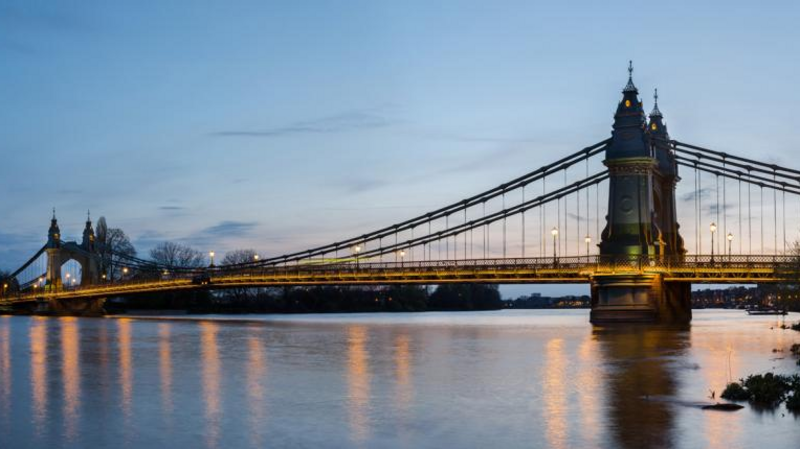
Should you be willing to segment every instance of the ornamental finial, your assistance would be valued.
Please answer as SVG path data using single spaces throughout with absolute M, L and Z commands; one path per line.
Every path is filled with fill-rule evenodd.
M 629 68 L 628 66 L 629 78 L 627 84 L 623 90 L 623 93 L 634 92 L 634 93 L 638 93 L 638 91 L 633 82 L 632 77 L 633 69 L 632 60 L 629 60 Z
M 659 109 L 658 104 L 658 92 L 657 87 L 654 91 L 654 105 L 653 109 L 650 114 L 650 117 L 663 117 L 662 114 Z
M 52 220 L 55 220 L 56 218 L 56 209 L 54 206 L 52 209 Z

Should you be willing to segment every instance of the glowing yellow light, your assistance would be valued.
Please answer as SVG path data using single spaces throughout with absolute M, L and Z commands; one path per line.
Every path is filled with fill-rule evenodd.
M 653 131 L 657 130 L 657 126 L 654 122 L 652 125 L 651 123 L 651 128 Z
M 631 105 L 631 104 L 630 100 L 625 100 L 625 105 L 626 107 L 630 107 Z

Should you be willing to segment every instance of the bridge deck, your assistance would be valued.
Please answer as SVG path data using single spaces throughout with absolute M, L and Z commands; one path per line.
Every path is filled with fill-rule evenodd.
M 595 277 L 623 274 L 640 275 L 661 275 L 665 281 L 697 283 L 777 283 L 797 279 L 800 265 L 794 256 L 690 256 L 680 259 L 647 258 L 605 259 L 595 256 L 559 258 L 543 258 L 469 260 L 386 263 L 350 263 L 304 264 L 257 269 L 223 267 L 204 271 L 208 278 L 198 279 L 196 274 L 183 277 L 119 282 L 54 291 L 47 288 L 18 294 L 0 299 L 4 303 L 27 302 L 44 299 L 82 299 L 187 290 L 293 286 L 358 285 L 470 283 L 500 283 L 504 284 L 541 283 L 588 283 Z

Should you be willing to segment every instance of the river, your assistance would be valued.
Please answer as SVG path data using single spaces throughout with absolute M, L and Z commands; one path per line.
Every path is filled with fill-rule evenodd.
M 717 398 L 729 379 L 771 370 L 783 373 L 800 372 L 787 348 L 800 340 L 800 332 L 778 329 L 784 318 L 748 316 L 742 311 L 697 310 L 690 329 L 664 329 L 651 327 L 593 328 L 586 310 L 534 310 L 470 313 L 275 315 L 121 318 L 88 318 L 0 317 L 0 448 L 226 448 L 253 447 L 488 448 L 536 447 L 639 448 L 646 447 L 717 448 L 794 447 L 800 440 L 800 418 L 781 407 L 775 410 L 707 411 L 698 407 L 715 390 Z M 800 314 L 792 314 L 785 322 L 800 321 Z

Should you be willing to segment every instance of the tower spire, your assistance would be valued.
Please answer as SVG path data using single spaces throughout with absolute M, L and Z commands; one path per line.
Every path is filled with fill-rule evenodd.
M 623 88 L 623 93 L 633 92 L 638 94 L 638 90 L 634 84 L 632 78 L 633 69 L 632 60 L 629 60 L 629 68 L 628 66 L 629 77 L 628 81 L 624 89 Z
M 663 117 L 663 116 L 658 107 L 658 92 L 657 87 L 654 92 L 654 105 L 653 109 L 649 115 L 651 118 L 656 117 Z

